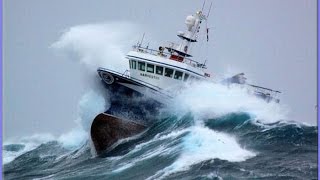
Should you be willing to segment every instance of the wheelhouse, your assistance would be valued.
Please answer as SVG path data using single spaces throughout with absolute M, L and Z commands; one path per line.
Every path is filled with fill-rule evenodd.
M 180 81 L 187 81 L 190 77 L 190 81 L 192 79 L 200 79 L 200 78 L 193 75 L 189 75 L 191 74 L 184 70 L 183 70 L 168 66 L 161 65 L 156 63 L 152 63 L 134 60 L 129 60 L 129 64 L 131 72 L 134 71 L 139 71 L 144 73 L 148 73 L 150 75 L 154 75 L 162 77 L 165 77 L 173 79 Z

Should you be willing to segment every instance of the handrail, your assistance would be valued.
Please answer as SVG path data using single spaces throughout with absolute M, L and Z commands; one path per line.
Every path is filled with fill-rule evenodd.
M 255 85 L 251 84 L 247 84 L 250 86 L 258 89 L 261 89 L 269 91 L 276 93 L 282 93 L 280 91 L 274 90 L 267 88 Z
M 122 77 L 126 77 L 124 76 L 129 77 L 128 73 L 129 71 L 127 68 L 122 75 Z
M 133 48 L 139 50 L 137 51 L 149 53 L 154 55 L 158 55 L 158 53 L 161 53 L 167 55 L 171 55 L 170 53 L 164 52 L 160 52 L 159 50 L 151 49 L 147 48 L 149 47 L 145 47 L 134 45 Z
M 163 57 L 171 56 L 171 53 L 163 52 L 158 51 L 160 50 L 150 49 L 148 47 L 144 47 L 135 45 L 134 44 L 133 49 L 139 50 L 137 51 L 142 52 L 148 53 L 154 55 L 159 55 L 161 54 L 165 56 Z M 205 65 L 189 58 L 184 57 L 183 63 L 185 63 L 197 68 L 205 68 Z

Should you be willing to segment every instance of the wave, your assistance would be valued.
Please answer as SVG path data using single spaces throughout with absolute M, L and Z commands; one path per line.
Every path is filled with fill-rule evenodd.
M 88 141 L 79 144 L 77 148 L 68 148 L 60 142 L 55 140 L 43 143 L 31 151 L 23 153 L 10 163 L 5 164 L 5 177 L 24 177 L 33 173 L 40 171 L 45 173 L 35 177 L 62 178 L 62 177 L 77 178 L 84 177 L 107 178 L 115 179 L 120 177 L 131 178 L 138 177 L 144 179 L 162 179 L 172 177 L 176 175 L 194 171 L 196 167 L 202 166 L 201 164 L 213 164 L 225 162 L 233 163 L 250 162 L 257 158 L 265 157 L 269 157 L 271 162 L 273 156 L 272 152 L 285 153 L 290 154 L 282 157 L 300 157 L 296 154 L 303 153 L 317 153 L 317 128 L 313 126 L 307 126 L 294 123 L 282 122 L 282 121 L 266 124 L 259 122 L 246 113 L 232 113 L 212 119 L 203 119 L 203 123 L 199 124 L 196 116 L 190 112 L 181 116 L 169 114 L 161 114 L 158 121 L 145 132 L 139 136 L 133 139 L 129 139 L 115 148 L 114 157 L 102 158 L 95 158 L 90 151 L 90 145 Z M 28 171 L 19 176 L 13 173 L 24 170 Z M 13 151 L 22 147 L 11 147 Z M 24 165 L 28 161 L 32 161 L 31 165 Z M 145 169 L 145 171 L 138 171 L 138 169 Z M 7 146 L 7 150 L 11 148 Z M 42 171 L 49 168 L 47 171 Z M 259 154 L 266 154 L 262 156 Z
M 221 161 L 226 161 L 232 163 L 245 162 L 258 156 L 262 153 L 287 151 L 292 154 L 304 152 L 314 153 L 317 140 L 317 128 L 299 123 L 282 120 L 283 114 L 273 113 L 274 119 L 267 115 L 272 112 L 272 108 L 276 108 L 277 113 L 282 107 L 275 104 L 270 105 L 253 97 L 248 97 L 242 89 L 230 89 L 216 85 L 200 83 L 182 91 L 175 99 L 174 103 L 164 109 L 152 119 L 155 123 L 149 127 L 147 131 L 137 137 L 125 140 L 111 151 L 113 158 L 94 158 L 90 144 L 89 131 L 93 118 L 110 107 L 109 100 L 109 95 L 103 95 L 98 92 L 90 91 L 83 96 L 79 102 L 78 107 L 79 117 L 76 121 L 78 125 L 73 130 L 58 137 L 40 135 L 32 137 L 25 141 L 7 143 L 3 148 L 4 152 L 5 176 L 10 177 L 17 177 L 9 173 L 20 171 L 20 165 L 32 173 L 32 169 L 43 170 L 49 166 L 54 168 L 38 177 L 59 178 L 70 175 L 71 178 L 93 176 L 99 172 L 99 177 L 120 177 L 124 174 L 131 178 L 126 172 L 130 172 L 134 169 L 142 168 L 147 164 L 151 164 L 155 167 L 149 168 L 150 173 L 138 174 L 145 179 L 163 179 L 179 173 L 191 171 L 194 167 L 204 163 L 213 163 Z M 78 163 L 90 164 L 97 168 L 93 171 L 90 166 L 84 165 L 79 168 Z M 157 159 L 168 159 L 157 165 Z M 28 161 L 34 162 L 28 167 L 23 164 Z M 249 98 L 248 102 L 242 102 L 245 97 Z M 102 172 L 103 167 L 107 168 L 107 172 Z M 74 169 L 78 170 L 75 176 Z M 203 94 L 199 96 L 200 90 Z M 89 169 L 84 170 L 84 166 Z
M 205 127 L 195 126 L 196 127 L 191 127 L 188 133 L 182 140 L 181 149 L 180 149 L 178 158 L 169 166 L 159 171 L 154 175 L 147 179 L 164 179 L 168 175 L 182 171 L 188 171 L 191 166 L 198 164 L 205 161 L 217 159 L 226 160 L 232 162 L 236 162 L 245 161 L 246 159 L 254 157 L 256 154 L 241 147 L 237 142 L 235 138 L 229 135 L 222 133 L 216 132 L 210 129 Z
M 46 142 L 53 140 L 54 138 L 52 135 L 48 134 L 36 134 L 29 137 L 24 137 L 20 139 L 15 139 L 4 142 L 2 149 L 3 151 L 3 164 L 6 164 L 12 161 L 17 157 L 36 148 L 40 145 Z
M 75 128 L 68 132 L 57 137 L 50 134 L 37 134 L 19 139 L 4 142 L 3 151 L 4 151 L 3 158 L 3 163 L 6 164 L 10 162 L 19 156 L 23 154 L 33 150 L 46 143 L 50 142 L 55 141 L 59 144 L 64 148 L 70 150 L 75 150 L 81 147 L 88 142 L 89 136 L 89 131 L 92 121 L 96 115 L 106 110 L 110 106 L 105 98 L 101 95 L 94 91 L 90 91 L 83 95 L 79 102 L 78 107 L 78 117 L 75 121 L 77 125 Z
M 109 107 L 109 95 L 98 80 L 96 72 L 97 67 L 102 66 L 106 66 L 114 70 L 123 71 L 129 66 L 125 59 L 124 52 L 126 52 L 125 45 L 136 36 L 132 35 L 136 32 L 137 28 L 134 24 L 127 22 L 108 22 L 106 23 L 100 23 L 75 26 L 65 30 L 62 34 L 59 40 L 51 45 L 52 49 L 56 50 L 56 52 L 69 57 L 68 59 L 75 60 L 84 65 L 88 71 L 83 73 L 88 75 L 88 78 L 84 80 L 88 90 L 79 101 L 78 106 L 78 118 L 75 120 L 76 126 L 68 132 L 57 137 L 50 134 L 39 134 L 12 141 L 5 142 L 6 144 L 11 145 L 15 144 L 23 146 L 20 150 L 15 152 L 6 150 L 11 146 L 3 146 L 4 158 L 3 163 L 6 164 L 12 161 L 17 157 L 38 147 L 42 144 L 51 141 L 56 141 L 64 147 L 73 150 L 78 148 L 87 142 L 89 137 L 88 131 L 94 117 L 99 113 L 106 111 Z M 42 139 L 45 137 L 51 137 L 38 143 L 36 139 Z M 97 79 L 96 81 L 92 79 Z

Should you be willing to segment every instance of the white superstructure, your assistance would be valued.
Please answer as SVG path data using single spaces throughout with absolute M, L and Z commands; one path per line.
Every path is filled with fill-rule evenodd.
M 205 65 L 191 59 L 192 55 L 190 53 L 189 48 L 191 44 L 197 42 L 197 38 L 200 28 L 201 23 L 207 18 L 199 11 L 193 15 L 188 15 L 185 21 L 188 29 L 184 32 L 179 32 L 178 35 L 183 41 L 179 44 L 170 43 L 167 47 L 159 47 L 159 50 L 154 50 L 146 48 L 141 47 L 141 45 L 134 46 L 132 51 L 129 52 L 126 57 L 129 59 L 130 69 L 130 77 L 156 86 L 162 89 L 168 89 L 176 87 L 174 86 L 179 86 L 186 81 L 194 79 L 205 79 L 210 77 L 209 73 L 205 72 L 206 68 Z
M 192 60 L 192 56 L 190 51 L 192 43 L 196 43 L 200 31 L 201 25 L 208 19 L 200 10 L 193 15 L 187 16 L 185 22 L 187 28 L 184 32 L 179 31 L 177 35 L 181 40 L 180 44 L 170 43 L 166 46 L 159 46 L 158 50 L 149 49 L 148 47 L 141 47 L 142 41 L 133 47 L 133 48 L 126 56 L 129 62 L 130 69 L 125 72 L 117 72 L 104 68 L 98 68 L 99 77 L 109 86 L 115 84 L 118 87 L 124 87 L 128 88 L 127 95 L 129 91 L 134 91 L 158 101 L 162 101 L 168 97 L 174 96 L 173 92 L 177 92 L 176 90 L 181 88 L 187 82 L 206 80 L 212 81 L 210 75 L 206 70 L 205 64 Z M 244 73 L 241 73 L 222 81 L 223 84 L 228 84 L 233 83 L 247 86 L 255 89 L 251 92 L 257 96 L 269 101 L 274 100 L 277 102 L 280 100 L 275 97 L 280 92 L 271 89 L 245 83 Z M 206 28 L 207 40 L 208 42 L 208 28 Z

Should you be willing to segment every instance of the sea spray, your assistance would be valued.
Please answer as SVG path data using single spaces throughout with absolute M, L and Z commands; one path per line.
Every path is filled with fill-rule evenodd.
M 226 86 L 218 83 L 206 82 L 202 81 L 202 82 L 193 83 L 189 85 L 184 89 L 178 93 L 178 94 L 174 99 L 174 103 L 169 106 L 169 109 L 173 109 L 173 112 L 178 113 L 192 112 L 194 116 L 199 116 L 199 119 L 219 117 L 231 113 L 247 113 L 254 119 L 258 119 L 266 123 L 273 122 L 281 120 L 286 119 L 287 110 L 286 106 L 276 103 L 272 102 L 268 103 L 262 99 L 258 98 L 254 95 L 250 94 L 247 88 L 239 86 Z
M 285 118 L 286 114 L 285 107 L 275 103 L 267 103 L 263 100 L 251 94 L 249 90 L 243 87 L 237 86 L 226 86 L 218 83 L 206 82 L 198 82 L 189 84 L 182 90 L 179 91 L 171 104 L 167 107 L 167 111 L 180 117 L 188 113 L 192 114 L 194 122 L 192 126 L 188 128 L 188 134 L 183 138 L 182 147 L 180 154 L 176 161 L 169 166 L 159 171 L 148 179 L 165 178 L 171 174 L 183 171 L 187 171 L 191 166 L 205 161 L 217 159 L 225 160 L 232 162 L 245 161 L 246 159 L 254 157 L 257 153 L 252 150 L 244 149 L 238 142 L 237 138 L 230 134 L 215 131 L 205 126 L 206 120 L 226 116 L 230 114 L 245 114 L 249 115 L 248 120 L 254 120 L 259 119 L 260 121 L 265 123 L 276 122 Z
M 95 72 L 98 67 L 104 67 L 121 72 L 123 72 L 128 69 L 129 65 L 125 57 L 126 52 L 128 52 L 129 48 L 128 44 L 134 44 L 137 39 L 137 27 L 135 24 L 127 22 L 105 22 L 107 23 L 88 24 L 75 26 L 68 29 L 63 33 L 59 40 L 52 45 L 53 48 L 60 50 L 66 54 L 76 57 L 75 59 L 84 64 Z
M 80 100 L 78 106 L 78 112 L 79 116 L 76 122 L 76 127 L 59 137 L 58 139 L 64 147 L 74 149 L 85 143 L 88 138 L 91 123 L 95 116 L 107 110 L 110 105 L 109 98 L 110 100 L 109 94 L 102 85 L 96 71 L 98 67 L 105 67 L 122 72 L 128 69 L 128 64 L 125 58 L 125 54 L 128 50 L 127 44 L 137 39 L 134 34 L 137 30 L 137 26 L 135 24 L 127 22 L 107 22 L 105 23 L 87 24 L 74 26 L 65 30 L 62 34 L 58 41 L 52 44 L 51 47 L 64 55 L 68 55 L 69 59 L 74 60 L 84 65 L 86 76 L 83 81 L 86 87 L 87 91 Z
M 50 135 L 51 138 L 47 138 L 46 141 L 37 142 L 33 142 L 34 138 L 32 136 L 21 141 L 16 139 L 15 143 L 20 144 L 24 144 L 24 148 L 18 152 L 5 152 L 5 157 L 9 157 L 3 162 L 7 163 L 11 161 L 16 157 L 37 147 L 41 144 L 49 141 L 56 140 L 61 143 L 62 146 L 69 149 L 77 149 L 88 140 L 90 126 L 92 121 L 96 115 L 107 110 L 110 106 L 109 101 L 109 95 L 102 85 L 96 71 L 97 67 L 105 67 L 122 72 L 128 69 L 128 64 L 124 54 L 129 50 L 127 44 L 131 42 L 131 44 L 139 38 L 135 35 L 137 31 L 137 27 L 135 24 L 128 22 L 107 22 L 105 23 L 100 23 L 79 25 L 68 28 L 62 34 L 58 41 L 52 44 L 51 48 L 57 52 L 67 56 L 68 58 L 84 65 L 85 69 L 83 73 L 87 75 L 83 82 L 85 84 L 87 91 L 80 100 L 78 106 L 78 118 L 76 121 L 76 126 L 68 132 L 57 137 Z M 47 137 L 47 135 L 41 134 L 36 137 Z
M 6 164 L 10 162 L 19 156 L 27 152 L 31 151 L 35 149 L 41 145 L 47 143 L 51 141 L 57 141 L 64 148 L 71 150 L 76 150 L 82 146 L 88 141 L 89 137 L 89 131 L 91 123 L 95 116 L 109 108 L 108 99 L 104 99 L 106 98 L 92 90 L 83 95 L 79 102 L 78 107 L 78 119 L 75 120 L 77 126 L 71 130 L 57 137 L 51 134 L 37 134 L 30 136 L 24 137 L 20 139 L 14 139 L 4 142 L 3 150 L 4 152 L 3 159 L 4 159 L 3 163 Z M 16 148 L 10 148 L 9 145 L 22 146 L 17 150 L 13 150 Z
M 88 139 L 90 127 L 93 120 L 95 116 L 109 108 L 110 104 L 108 104 L 108 102 L 104 97 L 92 90 L 88 92 L 84 95 L 83 96 L 79 102 L 78 107 L 78 113 L 79 117 L 76 121 L 77 125 L 78 126 L 69 132 L 60 136 L 59 138 L 59 142 L 61 142 L 64 147 L 73 149 L 77 148 L 85 143 Z

